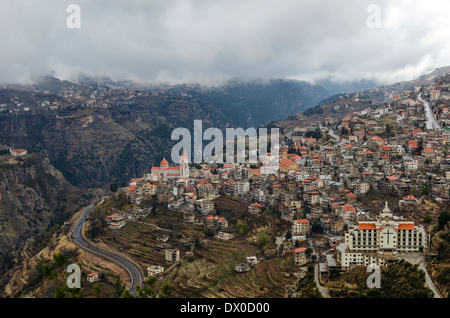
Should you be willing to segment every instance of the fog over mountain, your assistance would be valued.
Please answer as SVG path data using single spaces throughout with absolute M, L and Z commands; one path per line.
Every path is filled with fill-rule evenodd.
M 356 81 L 363 79 L 386 83 L 411 79 L 450 63 L 450 29 L 448 17 L 450 2 L 443 0 L 420 1 L 388 0 L 377 1 L 374 9 L 372 0 L 325 1 L 220 0 L 214 1 L 199 0 L 107 1 L 79 0 L 81 28 L 68 28 L 66 22 L 71 13 L 65 12 L 69 3 L 52 1 L 3 0 L 0 4 L 0 70 L 0 82 L 25 82 L 33 76 L 53 75 L 61 79 L 76 79 L 79 73 L 107 76 L 116 79 L 129 79 L 141 82 L 156 82 L 218 84 L 233 78 L 246 79 L 269 79 L 278 78 L 303 80 Z M 374 21 L 379 21 L 379 27 L 370 27 Z M 379 20 L 372 15 L 379 12 Z

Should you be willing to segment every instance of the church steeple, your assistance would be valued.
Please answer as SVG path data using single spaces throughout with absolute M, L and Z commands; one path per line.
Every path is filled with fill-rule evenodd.
M 180 158 L 180 177 L 183 178 L 189 178 L 189 170 L 188 159 L 186 151 L 184 151 L 182 156 Z
M 388 203 L 386 200 L 385 205 L 385 206 L 380 215 L 380 219 L 383 220 L 387 220 L 385 219 L 392 220 L 393 216 L 393 214 L 389 208 Z

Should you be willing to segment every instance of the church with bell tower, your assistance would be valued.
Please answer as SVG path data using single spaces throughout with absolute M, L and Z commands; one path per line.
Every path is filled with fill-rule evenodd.
M 183 153 L 180 157 L 180 161 L 179 166 L 171 167 L 168 162 L 165 158 L 160 162 L 160 167 L 152 167 L 150 177 L 152 179 L 159 178 L 163 181 L 166 181 L 170 179 L 189 179 L 189 165 L 187 153 L 183 151 Z

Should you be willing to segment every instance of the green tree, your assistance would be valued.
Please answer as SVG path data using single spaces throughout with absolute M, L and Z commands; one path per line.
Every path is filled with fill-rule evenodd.
M 114 193 L 117 192 L 117 191 L 119 187 L 117 183 L 111 183 L 110 187 L 110 191 Z
M 152 286 L 156 283 L 157 279 L 156 277 L 152 276 L 150 276 L 146 282 L 148 285 Z
M 269 239 L 268 235 L 265 233 L 263 232 L 259 232 L 257 236 L 257 242 L 256 242 L 259 247 L 262 247 L 268 243 Z
M 381 298 L 382 296 L 382 295 L 379 289 L 371 289 L 366 293 L 368 294 L 366 294 L 368 298 Z
M 135 289 L 138 293 L 140 298 L 146 298 L 146 294 L 144 289 L 143 289 L 138 285 L 136 283 L 135 288 Z
M 386 124 L 386 133 L 388 136 L 392 136 L 393 134 L 393 126 L 389 124 Z
M 306 257 L 307 255 L 308 259 L 311 255 L 313 251 L 313 249 L 309 247 L 305 250 Z
M 450 219 L 450 212 L 448 211 L 444 211 L 439 215 L 438 220 L 438 229 L 440 230 L 444 229 L 444 228 L 449 221 Z
M 426 215 L 423 220 L 423 222 L 427 224 L 427 225 L 431 225 L 429 224 L 431 223 L 433 219 L 430 215 Z
M 381 288 L 380 292 L 382 293 L 383 297 L 392 298 L 432 297 L 432 293 L 430 289 L 425 286 L 425 273 L 421 270 L 418 269 L 418 265 L 414 265 L 401 259 L 399 262 L 382 269 L 381 276 Z
M 286 233 L 285 238 L 286 240 L 290 240 L 292 237 L 292 232 L 288 230 Z
M 93 291 L 96 297 L 99 298 L 100 288 L 101 287 L 97 284 L 94 284 L 93 287 Z
M 121 297 L 124 298 L 134 298 L 136 297 L 132 295 L 129 291 L 130 290 L 125 289 L 122 293 Z
M 157 204 L 155 201 L 152 206 L 151 212 L 152 214 L 156 214 L 157 212 Z
M 170 287 L 168 283 L 164 283 L 161 287 L 161 292 L 166 295 L 169 295 L 171 291 Z
M 53 255 L 53 259 L 58 266 L 59 267 L 64 268 L 67 262 L 67 258 L 66 257 L 63 253 L 59 252 L 58 252 L 54 254 Z
M 311 229 L 312 232 L 315 233 L 323 234 L 324 230 L 323 226 L 321 222 L 314 222 Z
M 249 229 L 250 229 L 248 224 L 244 221 L 240 220 L 239 219 L 236 225 L 237 230 L 239 234 L 240 235 L 244 235 L 248 233 Z
M 56 274 L 51 267 L 47 264 L 43 264 L 42 267 L 42 271 L 43 275 L 46 279 L 50 280 L 56 277 Z
M 420 187 L 420 191 L 422 195 L 429 195 L 430 193 L 429 183 L 427 182 L 422 182 Z
M 56 298 L 65 298 L 66 296 L 66 289 L 64 288 L 58 287 L 55 289 L 55 293 L 53 297 Z
M 121 296 L 125 289 L 121 281 L 119 280 L 121 279 L 117 279 L 115 285 L 114 284 L 116 294 L 116 298 L 117 297 Z

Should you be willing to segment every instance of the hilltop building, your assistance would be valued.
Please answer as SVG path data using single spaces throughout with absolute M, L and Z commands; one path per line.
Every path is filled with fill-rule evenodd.
M 427 235 L 423 227 L 414 225 L 414 221 L 400 220 L 395 220 L 387 204 L 377 220 L 358 221 L 358 226 L 349 230 L 345 235 L 345 243 L 342 243 L 337 250 L 337 257 L 343 268 L 348 268 L 352 266 L 363 265 L 367 266 L 373 263 L 380 265 L 386 265 L 390 262 L 396 261 L 399 252 L 422 252 L 426 250 L 429 244 L 429 235 Z
M 27 154 L 27 150 L 25 149 L 10 149 L 10 154 L 14 157 L 18 157 L 25 156 Z
M 170 167 L 168 162 L 164 157 L 161 162 L 159 167 L 152 167 L 151 172 L 151 178 L 155 177 L 160 176 L 163 181 L 166 181 L 170 179 L 189 179 L 189 170 L 188 157 L 185 151 L 180 158 L 180 163 L 178 167 Z

